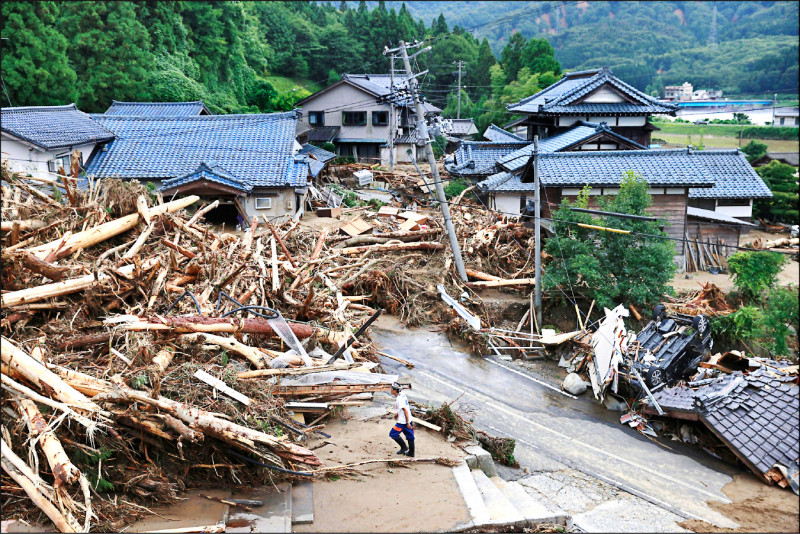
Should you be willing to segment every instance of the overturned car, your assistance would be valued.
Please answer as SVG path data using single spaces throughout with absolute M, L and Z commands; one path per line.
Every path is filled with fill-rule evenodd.
M 708 356 L 713 345 L 708 317 L 701 315 L 668 314 L 664 306 L 659 304 L 654 310 L 652 319 L 627 346 L 627 357 L 622 360 L 621 370 L 630 372 L 638 378 L 631 380 L 631 386 L 642 388 L 638 380 L 641 378 L 650 390 L 654 391 L 681 379 L 688 378 L 697 368 L 700 363 Z

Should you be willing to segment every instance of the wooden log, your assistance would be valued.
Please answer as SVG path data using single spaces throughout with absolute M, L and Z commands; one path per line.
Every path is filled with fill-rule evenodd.
M 215 335 L 207 333 L 182 334 L 178 339 L 194 342 L 208 343 L 219 346 L 236 354 L 243 356 L 260 369 L 264 368 L 267 354 L 257 348 L 243 344 L 234 339 Z
M 325 365 L 317 367 L 292 368 L 276 369 L 263 369 L 251 371 L 244 371 L 237 374 L 238 379 L 248 379 L 273 376 L 286 376 L 303 375 L 313 373 L 341 370 L 348 370 L 354 368 L 361 367 L 363 364 L 359 362 L 347 363 L 343 362 L 330 365 Z
M 9 232 L 13 229 L 15 225 L 17 226 L 20 231 L 30 230 L 34 230 L 42 228 L 48 225 L 40 220 L 15 220 L 13 221 L 4 221 L 0 222 L 0 231 Z
M 535 285 L 535 278 L 522 278 L 520 279 L 505 279 L 489 281 L 469 282 L 464 285 L 471 287 L 488 287 L 486 288 L 520 285 Z
M 122 257 L 125 258 L 132 258 L 138 254 L 141 250 L 154 229 L 154 225 L 151 221 L 147 226 L 134 243 L 131 247 Z
M 122 329 L 130 331 L 153 331 L 183 333 L 193 333 L 197 332 L 210 333 L 245 333 L 272 336 L 277 336 L 265 318 L 240 318 L 196 316 L 184 316 L 180 317 L 166 316 L 139 317 L 135 316 L 120 316 L 107 319 L 105 324 L 113 324 L 122 323 Z M 307 324 L 287 323 L 298 339 L 305 339 L 315 334 L 315 328 Z
M 441 250 L 445 248 L 445 245 L 437 242 L 413 242 L 409 243 L 392 243 L 377 245 L 372 245 L 352 247 L 341 249 L 342 255 L 350 255 L 363 253 L 369 251 L 387 251 L 424 250 Z
M 134 228 L 139 220 L 139 213 L 125 216 L 72 235 L 56 254 L 53 260 L 62 258 L 82 249 L 96 244 Z M 174 212 L 184 208 L 199 200 L 198 196 L 192 195 L 151 208 L 149 212 L 150 216 Z M 27 249 L 28 251 L 41 258 L 45 259 L 58 244 L 59 240 Z
M 279 280 L 278 265 L 276 245 L 276 242 L 273 236 L 270 241 L 272 264 L 272 281 L 271 279 L 273 293 L 277 293 L 280 286 Z
M 487 281 L 497 281 L 502 280 L 502 278 L 492 275 L 475 270 L 467 268 L 466 267 L 465 271 L 467 275 L 480 280 Z
M 5 455 L 2 461 L 2 469 L 20 486 L 35 505 L 44 512 L 54 525 L 60 532 L 69 533 L 77 532 L 79 529 L 69 522 L 65 516 L 57 509 L 55 505 L 44 496 L 40 490 L 29 478 L 25 476 L 9 463 L 6 462 Z
M 99 345 L 108 343 L 111 337 L 111 332 L 103 332 L 96 334 L 82 335 L 67 341 L 60 342 L 57 346 L 60 352 L 66 352 L 90 346 Z
M 31 271 L 44 276 L 54 281 L 58 281 L 63 279 L 71 269 L 67 267 L 53 265 L 27 252 L 23 252 L 20 256 L 24 267 Z
M 196 257 L 196 254 L 181 246 L 173 243 L 167 240 L 162 238 L 161 243 L 170 248 L 178 252 L 188 258 L 192 259 Z
M 189 226 L 193 224 L 199 220 L 205 214 L 219 206 L 219 200 L 215 200 L 215 201 L 208 205 L 200 209 L 191 217 L 187 223 Z
M 312 254 L 309 261 L 312 261 L 318 258 L 320 254 L 326 238 L 329 232 L 329 228 L 324 228 L 320 233 Z
M 152 362 L 155 368 L 156 376 L 160 378 L 164 373 L 172 361 L 174 357 L 174 351 L 170 348 L 166 348 L 161 350 L 153 357 Z
M 274 237 L 277 241 L 293 268 L 298 268 L 291 254 L 285 244 L 272 224 L 268 221 L 266 221 L 267 224 Z
M 23 377 L 29 382 L 49 396 L 58 400 L 72 407 L 94 412 L 99 411 L 99 407 L 84 395 L 68 385 L 58 376 L 28 354 L 14 345 L 9 339 L 3 336 L 0 341 L 0 354 L 3 362 L 14 372 Z
M 0 306 L 8 307 L 40 301 L 49 298 L 69 294 L 86 289 L 112 277 L 108 274 L 90 274 L 79 277 L 3 294 L 0 298 Z M 141 269 L 147 271 L 159 264 L 158 258 L 151 258 L 142 263 Z M 117 273 L 123 276 L 127 276 L 134 272 L 136 265 L 128 265 L 117 269 Z
M 19 411 L 24 414 L 31 436 L 38 439 L 39 444 L 48 462 L 55 480 L 56 488 L 65 485 L 70 485 L 79 480 L 80 472 L 77 467 L 73 465 L 63 448 L 60 442 L 48 425 L 35 403 L 28 399 L 21 399 L 18 404 Z

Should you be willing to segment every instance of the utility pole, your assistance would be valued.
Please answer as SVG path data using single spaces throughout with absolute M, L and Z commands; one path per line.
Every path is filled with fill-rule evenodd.
M 535 309 L 537 324 L 542 325 L 542 306 L 541 271 L 541 239 L 540 224 L 541 208 L 539 166 L 538 141 L 538 134 L 534 138 L 534 184 L 535 190 L 534 195 L 535 211 L 534 215 L 535 223 Z
M 390 98 L 389 103 L 390 108 L 389 113 L 390 114 L 389 121 L 389 135 L 390 157 L 390 172 L 394 171 L 395 154 L 394 139 L 395 133 L 394 120 L 394 102 Z M 394 93 L 394 63 L 396 55 L 392 54 L 391 57 L 390 82 L 390 92 Z
M 458 90 L 457 88 L 458 94 L 457 98 L 458 103 L 457 108 L 457 119 L 460 119 L 461 99 L 461 87 L 462 71 L 463 61 L 458 59 Z
M 774 94 L 772 109 L 772 122 L 771 124 L 774 128 L 775 124 L 775 110 L 777 98 L 777 94 Z
M 409 47 L 404 41 L 400 41 L 400 50 L 407 76 L 407 82 L 416 107 L 418 136 L 424 150 L 427 154 L 427 159 L 431 169 L 437 195 L 442 211 L 457 271 L 462 281 L 467 282 L 468 278 L 465 270 L 457 237 L 451 217 L 448 203 L 446 199 L 433 153 L 425 119 L 424 109 L 419 97 L 416 75 L 412 75 L 410 60 L 407 51 Z M 431 50 L 430 46 L 418 51 L 415 55 Z M 398 51 L 398 49 L 385 50 L 384 54 Z M 413 48 L 420 44 L 409 46 Z

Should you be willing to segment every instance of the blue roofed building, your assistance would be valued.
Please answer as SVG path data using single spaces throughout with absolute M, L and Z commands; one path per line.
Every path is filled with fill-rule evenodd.
M 166 116 L 92 115 L 93 120 L 117 137 L 96 154 L 88 164 L 87 175 L 96 179 L 116 178 L 155 183 L 165 196 L 196 194 L 211 201 L 218 200 L 249 222 L 252 217 L 271 218 L 286 215 L 301 216 L 307 190 L 309 173 L 309 155 L 300 153 L 301 147 L 295 140 L 297 111 L 267 114 Z
M 491 142 L 523 142 L 528 140 L 526 138 L 507 131 L 493 124 L 489 125 L 483 135 L 484 139 Z
M 695 151 L 689 149 L 655 150 L 540 152 L 538 166 L 542 189 L 542 217 L 549 218 L 565 198 L 574 201 L 583 187 L 590 187 L 590 207 L 596 207 L 597 196 L 618 194 L 620 181 L 626 172 L 632 171 L 642 176 L 648 183 L 653 202 L 649 212 L 667 222 L 665 232 L 676 240 L 677 262 L 683 267 L 684 257 L 682 240 L 685 236 L 723 239 L 729 245 L 737 245 L 742 233 L 749 227 L 753 198 L 771 198 L 771 192 L 738 150 Z M 499 165 L 500 171 L 477 184 L 478 188 L 486 197 L 489 208 L 513 215 L 523 214 L 534 195 L 533 172 L 533 156 L 529 154 L 527 163 L 521 166 L 517 159 L 511 158 Z
M 467 178 L 474 182 L 479 181 L 502 170 L 516 172 L 526 165 L 534 151 L 534 144 L 496 127 L 488 128 L 485 134 L 495 138 L 500 141 L 462 142 L 450 160 L 446 161 L 445 166 L 452 176 Z M 612 131 L 605 123 L 596 124 L 580 122 L 562 133 L 540 141 L 539 152 L 587 151 L 596 150 L 645 150 L 645 147 Z
M 649 116 L 657 114 L 675 115 L 678 108 L 677 104 L 666 103 L 647 95 L 614 76 L 609 68 L 604 68 L 567 73 L 556 83 L 533 95 L 507 106 L 510 112 L 524 114 L 523 118 L 511 123 L 506 127 L 526 127 L 528 141 L 538 134 L 540 140 L 560 134 L 580 121 L 596 123 L 605 122 L 614 132 L 643 146 L 650 146 L 651 132 L 659 129 L 649 122 Z
M 114 133 L 95 120 L 89 115 L 77 109 L 75 104 L 59 106 L 39 106 L 2 108 L 1 126 L 2 150 L 2 160 L 7 162 L 12 172 L 26 172 L 44 177 L 48 173 L 56 173 L 61 166 L 67 173 L 70 168 L 70 159 L 73 151 L 77 149 L 81 165 L 88 161 L 93 153 L 101 146 L 115 137 Z
M 212 115 L 202 100 L 198 101 L 180 102 L 126 102 L 113 100 L 111 105 L 104 113 L 104 115 L 123 116 L 176 117 L 187 116 Z

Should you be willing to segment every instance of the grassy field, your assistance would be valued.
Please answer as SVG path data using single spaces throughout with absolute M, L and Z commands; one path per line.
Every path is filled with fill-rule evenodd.
M 707 148 L 735 148 L 739 146 L 739 141 L 738 137 L 734 137 L 711 135 L 703 135 L 696 133 L 690 135 L 682 134 L 666 133 L 663 131 L 653 132 L 653 143 L 658 143 L 657 138 L 667 142 L 661 145 L 666 148 L 683 147 L 689 144 L 696 145 L 701 143 Z M 769 152 L 798 152 L 800 149 L 800 141 L 796 140 L 789 141 L 785 140 L 769 140 L 757 139 L 757 141 L 767 144 Z M 750 139 L 742 139 L 742 147 L 750 142 Z
M 264 78 L 280 93 L 283 93 L 295 89 L 298 93 L 299 98 L 303 98 L 321 89 L 322 85 L 306 79 L 296 79 L 278 76 L 269 76 Z
M 653 133 L 660 137 L 664 134 L 672 134 L 691 135 L 695 137 L 700 135 L 722 137 L 731 137 L 736 138 L 738 143 L 738 137 L 742 127 L 734 124 L 717 124 L 699 125 L 683 123 L 665 122 L 655 122 L 654 124 L 662 131 Z M 758 125 L 745 125 L 746 128 Z

